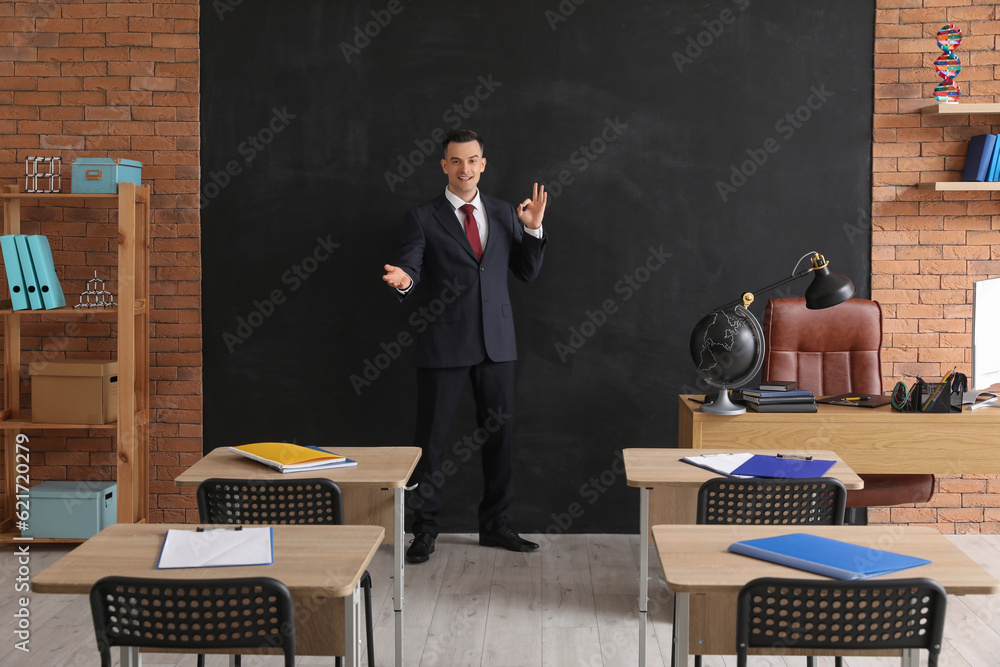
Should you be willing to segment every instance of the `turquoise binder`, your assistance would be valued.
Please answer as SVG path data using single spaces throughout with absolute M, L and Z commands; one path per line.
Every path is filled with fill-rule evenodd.
M 2 235 L 0 239 L 0 246 L 2 253 L 13 311 L 28 309 L 28 302 L 15 239 L 15 235 Z
M 45 235 L 31 235 L 27 237 L 27 241 L 43 306 L 46 310 L 65 306 L 65 298 L 57 276 L 49 243 Z
M 24 235 L 15 235 L 15 240 L 28 302 L 29 309 L 42 309 L 43 306 L 34 268 L 27 242 L 27 237 Z

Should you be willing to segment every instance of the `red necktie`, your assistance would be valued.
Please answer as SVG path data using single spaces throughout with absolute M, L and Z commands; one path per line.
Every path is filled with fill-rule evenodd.
M 477 224 L 475 219 L 473 213 L 475 207 L 471 204 L 464 204 L 459 209 L 464 212 L 465 216 L 464 225 L 466 233 L 477 259 L 481 259 L 482 255 L 482 248 Z

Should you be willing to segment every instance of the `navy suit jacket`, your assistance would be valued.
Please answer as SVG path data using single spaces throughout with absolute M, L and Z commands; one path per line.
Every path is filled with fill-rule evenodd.
M 508 289 L 508 270 L 524 282 L 536 278 L 542 264 L 546 237 L 539 239 L 525 233 L 513 205 L 495 198 L 480 194 L 488 219 L 488 237 L 481 261 L 477 260 L 467 237 L 451 205 L 443 193 L 437 198 L 412 209 L 405 215 L 401 243 L 395 264 L 406 272 L 415 284 L 406 294 L 412 294 L 418 282 L 424 282 L 421 292 L 427 303 L 409 319 L 417 328 L 418 337 L 414 360 L 418 367 L 440 368 L 475 365 L 487 358 L 496 362 L 516 360 L 516 348 L 513 318 Z

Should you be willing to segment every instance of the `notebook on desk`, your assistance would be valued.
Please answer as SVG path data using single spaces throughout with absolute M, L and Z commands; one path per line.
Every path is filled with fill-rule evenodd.
M 873 408 L 884 406 L 889 404 L 891 400 L 890 396 L 878 394 L 845 393 L 835 396 L 817 398 L 816 402 L 826 404 Z

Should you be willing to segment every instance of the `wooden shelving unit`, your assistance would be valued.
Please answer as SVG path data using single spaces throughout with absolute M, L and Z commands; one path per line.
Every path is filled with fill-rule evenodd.
M 44 201 L 47 205 L 61 205 L 72 200 L 100 199 L 117 202 L 118 224 L 117 307 L 104 309 L 93 308 L 13 311 L 9 306 L 0 309 L 3 326 L 3 356 L 4 400 L 0 415 L 0 445 L 2 449 L 4 505 L 0 521 L 0 543 L 9 543 L 20 535 L 15 519 L 15 502 L 18 491 L 17 460 L 16 438 L 21 431 L 36 430 L 106 429 L 115 431 L 116 439 L 117 493 L 117 519 L 119 523 L 145 522 L 148 518 L 149 474 L 149 226 L 150 188 L 122 182 L 118 194 L 48 194 L 19 192 L 18 186 L 8 186 L 0 195 L 4 207 L 3 234 L 20 234 L 22 200 Z M 21 418 L 20 377 L 23 363 L 21 345 L 21 316 L 39 314 L 84 319 L 89 316 L 115 317 L 117 322 L 118 398 L 118 422 L 109 424 L 39 424 Z M 33 541 L 74 543 L 82 540 L 37 539 Z M 44 234 L 45 220 L 40 222 Z

